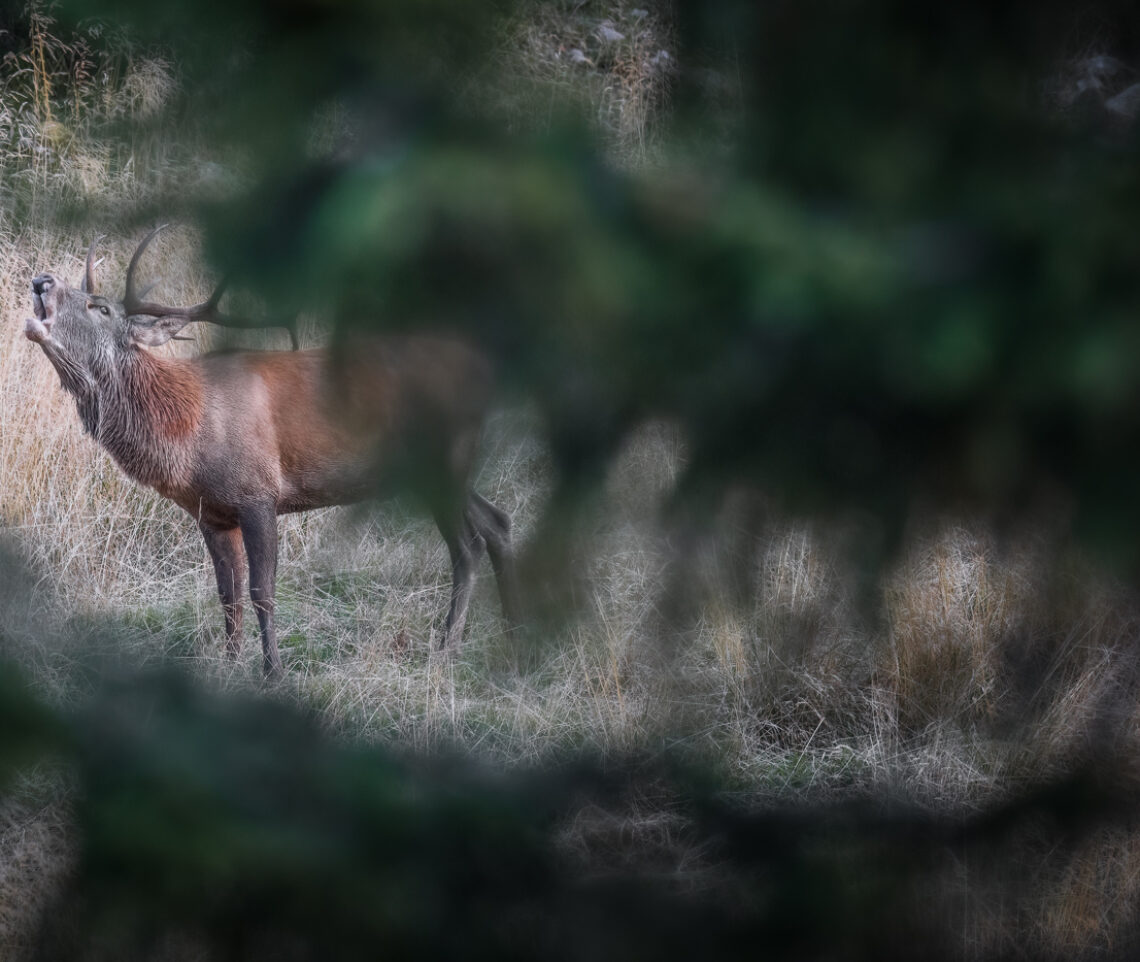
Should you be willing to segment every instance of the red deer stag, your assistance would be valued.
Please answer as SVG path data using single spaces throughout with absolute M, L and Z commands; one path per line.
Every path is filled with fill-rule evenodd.
M 31 280 L 34 316 L 25 322 L 25 336 L 40 346 L 76 403 L 83 425 L 128 475 L 184 508 L 198 523 L 214 566 L 225 617 L 228 656 L 235 657 L 240 647 L 243 595 L 248 563 L 249 593 L 260 624 L 265 675 L 276 678 L 282 670 L 273 621 L 277 554 L 277 514 L 360 501 L 399 481 L 415 485 L 449 547 L 454 577 L 442 648 L 455 648 L 462 639 L 477 561 L 485 547 L 493 564 L 505 616 L 512 624 L 515 612 L 509 516 L 470 489 L 471 468 L 491 395 L 491 367 L 484 357 L 455 340 L 425 336 L 359 338 L 334 366 L 327 350 L 219 352 L 187 359 L 159 356 L 149 350 L 175 338 L 190 321 L 228 322 L 218 311 L 221 287 L 203 304 L 177 308 L 143 300 L 134 278 L 140 258 L 156 230 L 142 240 L 129 263 L 122 302 L 95 293 L 95 243 L 88 252 L 85 280 L 78 290 L 46 272 Z

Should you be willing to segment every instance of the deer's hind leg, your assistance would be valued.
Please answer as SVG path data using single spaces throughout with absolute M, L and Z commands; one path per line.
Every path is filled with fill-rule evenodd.
M 466 511 L 460 510 L 454 504 L 449 507 L 433 509 L 433 516 L 448 547 L 452 565 L 452 582 L 451 597 L 444 636 L 439 646 L 440 650 L 456 650 L 462 641 L 469 605 L 473 590 L 477 565 L 486 544 L 478 529 L 470 520 Z
M 511 542 L 511 521 L 509 515 L 473 490 L 469 495 L 466 516 L 468 522 L 484 540 L 497 582 L 504 617 L 509 627 L 514 628 L 520 624 L 520 613 L 513 550 Z

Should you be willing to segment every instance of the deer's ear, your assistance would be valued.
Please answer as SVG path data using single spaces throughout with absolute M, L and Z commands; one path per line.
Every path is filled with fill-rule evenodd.
M 128 336 L 131 342 L 138 346 L 151 348 L 160 346 L 176 336 L 188 322 L 188 318 L 178 315 L 169 315 L 156 318 L 132 317 L 129 322 Z

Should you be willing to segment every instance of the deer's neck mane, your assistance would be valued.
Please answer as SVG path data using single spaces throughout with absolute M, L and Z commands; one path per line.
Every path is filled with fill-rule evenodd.
M 187 482 L 192 466 L 192 440 L 201 422 L 204 403 L 204 389 L 201 374 L 194 362 L 157 357 L 144 350 L 130 352 L 108 377 L 100 378 L 98 423 L 92 432 L 126 472 L 140 482 L 158 487 L 178 486 Z

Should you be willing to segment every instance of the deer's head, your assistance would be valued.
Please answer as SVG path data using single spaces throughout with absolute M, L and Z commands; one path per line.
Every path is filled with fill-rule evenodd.
M 28 339 L 41 345 L 52 360 L 61 353 L 81 363 L 112 356 L 119 352 L 154 347 L 173 339 L 183 339 L 179 333 L 190 321 L 219 319 L 217 305 L 225 285 L 220 285 L 206 302 L 188 307 L 173 307 L 143 300 L 150 288 L 139 291 L 135 275 L 142 254 L 161 227 L 146 236 L 138 246 L 128 266 L 125 296 L 120 300 L 97 293 L 95 277 L 97 237 L 88 250 L 84 279 L 78 288 L 73 288 L 60 278 L 50 273 L 38 274 L 31 282 L 34 315 L 25 321 L 25 334 Z

